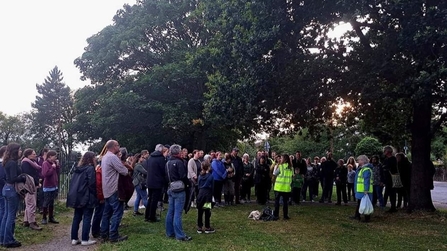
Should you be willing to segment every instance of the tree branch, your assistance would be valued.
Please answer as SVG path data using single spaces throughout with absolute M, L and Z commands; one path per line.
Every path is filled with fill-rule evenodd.
M 372 48 L 368 40 L 364 34 L 363 33 L 361 29 L 361 24 L 358 22 L 354 20 L 353 19 L 350 23 L 360 40 L 360 41 L 363 45 L 368 51 L 372 51 Z

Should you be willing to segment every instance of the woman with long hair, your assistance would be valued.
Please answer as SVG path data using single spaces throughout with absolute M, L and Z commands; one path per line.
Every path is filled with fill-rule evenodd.
M 29 148 L 23 152 L 23 158 L 21 162 L 21 166 L 23 173 L 27 174 L 33 178 L 36 188 L 38 188 L 40 184 L 39 183 L 39 179 L 42 167 L 37 163 L 37 158 L 36 153 L 33 149 Z M 24 226 L 29 228 L 33 230 L 41 230 L 43 229 L 37 225 L 36 220 L 35 213 L 36 209 L 37 201 L 36 193 L 26 193 L 25 198 Z
M 74 245 L 80 244 L 84 246 L 95 244 L 97 242 L 89 239 L 89 235 L 92 216 L 97 202 L 96 189 L 96 178 L 95 174 L 96 156 L 94 152 L 86 152 L 79 162 L 74 172 L 70 182 L 69 191 L 66 204 L 69 207 L 74 208 L 74 215 L 71 230 L 71 244 Z M 82 229 L 81 242 L 78 238 L 79 225 L 82 219 Z
M 134 211 L 133 216 L 140 215 L 144 215 L 138 211 L 140 203 L 141 202 L 143 203 L 144 207 L 147 207 L 148 197 L 147 189 L 146 184 L 147 172 L 144 168 L 142 164 L 142 163 L 146 158 L 142 155 L 139 153 L 134 156 L 133 164 L 132 162 L 132 167 L 134 171 L 133 174 L 133 185 L 135 186 L 136 198 L 134 204 Z
M 47 159 L 43 162 L 42 166 L 43 186 L 44 199 L 43 204 L 43 215 L 42 224 L 46 224 L 49 222 L 54 224 L 58 224 L 59 222 L 55 220 L 54 215 L 54 204 L 58 194 L 58 176 L 60 172 L 60 167 L 58 163 L 57 156 L 57 151 L 50 150 L 47 154 Z M 46 219 L 48 214 L 48 220 Z
M 3 157 L 3 164 L 5 171 L 6 175 L 5 184 L 2 191 L 2 194 L 5 198 L 5 212 L 0 229 L 0 241 L 3 247 L 9 248 L 20 247 L 21 243 L 17 241 L 14 237 L 15 221 L 19 202 L 20 198 L 18 194 L 15 189 L 15 184 L 26 181 L 25 177 L 21 175 L 22 171 L 19 165 L 19 160 L 22 154 L 22 151 L 20 145 L 16 143 L 9 143 Z
M 274 186 L 275 197 L 275 201 L 274 220 L 278 220 L 279 216 L 280 199 L 282 196 L 283 204 L 283 216 L 284 220 L 290 219 L 288 212 L 288 203 L 291 192 L 291 186 L 293 174 L 293 166 L 288 155 L 284 153 L 281 157 L 280 163 L 275 169 L 273 173 L 276 178 Z

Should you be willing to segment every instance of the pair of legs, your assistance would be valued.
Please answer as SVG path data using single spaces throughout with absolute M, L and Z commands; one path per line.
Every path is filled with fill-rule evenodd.
M 57 198 L 58 194 L 58 189 L 51 191 L 44 191 L 43 211 L 43 215 L 42 224 L 46 224 L 47 222 L 47 214 L 48 216 L 49 222 L 54 223 L 58 223 L 54 218 L 54 207 L 55 199 Z
M 168 190 L 169 201 L 169 205 L 166 217 L 166 235 L 169 237 L 174 237 L 179 240 L 185 239 L 187 237 L 183 230 L 182 223 L 182 217 L 183 209 L 186 197 L 185 191 L 175 193 Z
M 288 212 L 288 203 L 287 203 L 289 200 L 290 192 L 279 192 L 275 191 L 275 203 L 274 216 L 278 218 L 279 216 L 279 214 L 280 200 L 282 196 L 283 204 L 283 215 L 284 219 L 289 219 Z
M 100 234 L 103 239 L 109 239 L 113 242 L 114 241 L 118 241 L 121 237 L 118 232 L 118 228 L 120 224 L 123 214 L 124 206 L 124 202 L 118 199 L 118 192 L 115 192 L 113 195 L 105 199 L 104 209 L 101 221 Z
M 15 240 L 14 236 L 15 228 L 15 221 L 18 208 L 19 200 L 19 196 L 16 191 L 14 185 L 9 184 L 5 184 L 2 191 L 2 194 L 5 200 L 4 213 L 1 226 L 0 227 L 0 240 L 2 244 L 6 246 L 15 245 L 14 247 L 20 246 L 21 244 Z
M 156 216 L 156 212 L 159 201 L 162 201 L 163 191 L 163 189 L 159 188 L 161 189 L 148 189 L 149 191 L 148 199 L 146 204 L 145 219 L 146 221 L 155 222 L 158 220 Z
M 146 208 L 148 205 L 148 196 L 147 189 L 142 187 L 140 186 L 142 185 L 137 185 L 139 186 L 135 186 L 136 195 L 136 199 L 134 203 L 134 212 L 138 212 L 138 211 L 140 203 L 141 201 Z
M 343 202 L 346 203 L 347 203 L 346 185 L 345 183 L 337 183 L 336 185 L 337 203 L 339 206 L 341 203 L 341 199 L 343 199 Z
M 82 233 L 81 240 L 87 242 L 89 239 L 90 225 L 94 209 L 95 208 L 89 208 L 83 207 L 85 208 L 75 208 L 74 211 L 74 215 L 72 223 L 71 232 L 71 239 L 74 240 L 78 240 L 78 234 L 79 226 L 82 220 Z
M 311 180 L 305 180 L 302 188 L 302 192 L 303 200 L 306 200 L 306 191 L 308 190 L 309 197 L 309 201 L 312 201 L 315 194 L 314 187 L 315 185 L 313 181 Z

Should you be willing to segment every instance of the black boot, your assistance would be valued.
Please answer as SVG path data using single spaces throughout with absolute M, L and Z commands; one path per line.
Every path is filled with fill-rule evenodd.
M 55 224 L 59 224 L 59 222 L 54 219 L 54 208 L 55 207 L 51 206 L 48 208 L 48 212 L 49 218 L 48 222 Z

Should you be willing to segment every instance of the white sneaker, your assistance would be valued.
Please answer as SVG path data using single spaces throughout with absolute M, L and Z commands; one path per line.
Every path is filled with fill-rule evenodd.
M 191 202 L 191 207 L 194 208 L 196 207 L 196 204 L 193 202 Z
M 147 208 L 143 205 L 139 206 L 139 209 L 143 209 Z
M 87 241 L 82 241 L 81 244 L 83 246 L 87 246 L 92 245 L 96 243 L 97 242 L 93 240 L 89 240 Z
M 81 241 L 79 240 L 75 240 L 73 239 L 71 243 L 72 245 L 76 245 L 81 244 Z

